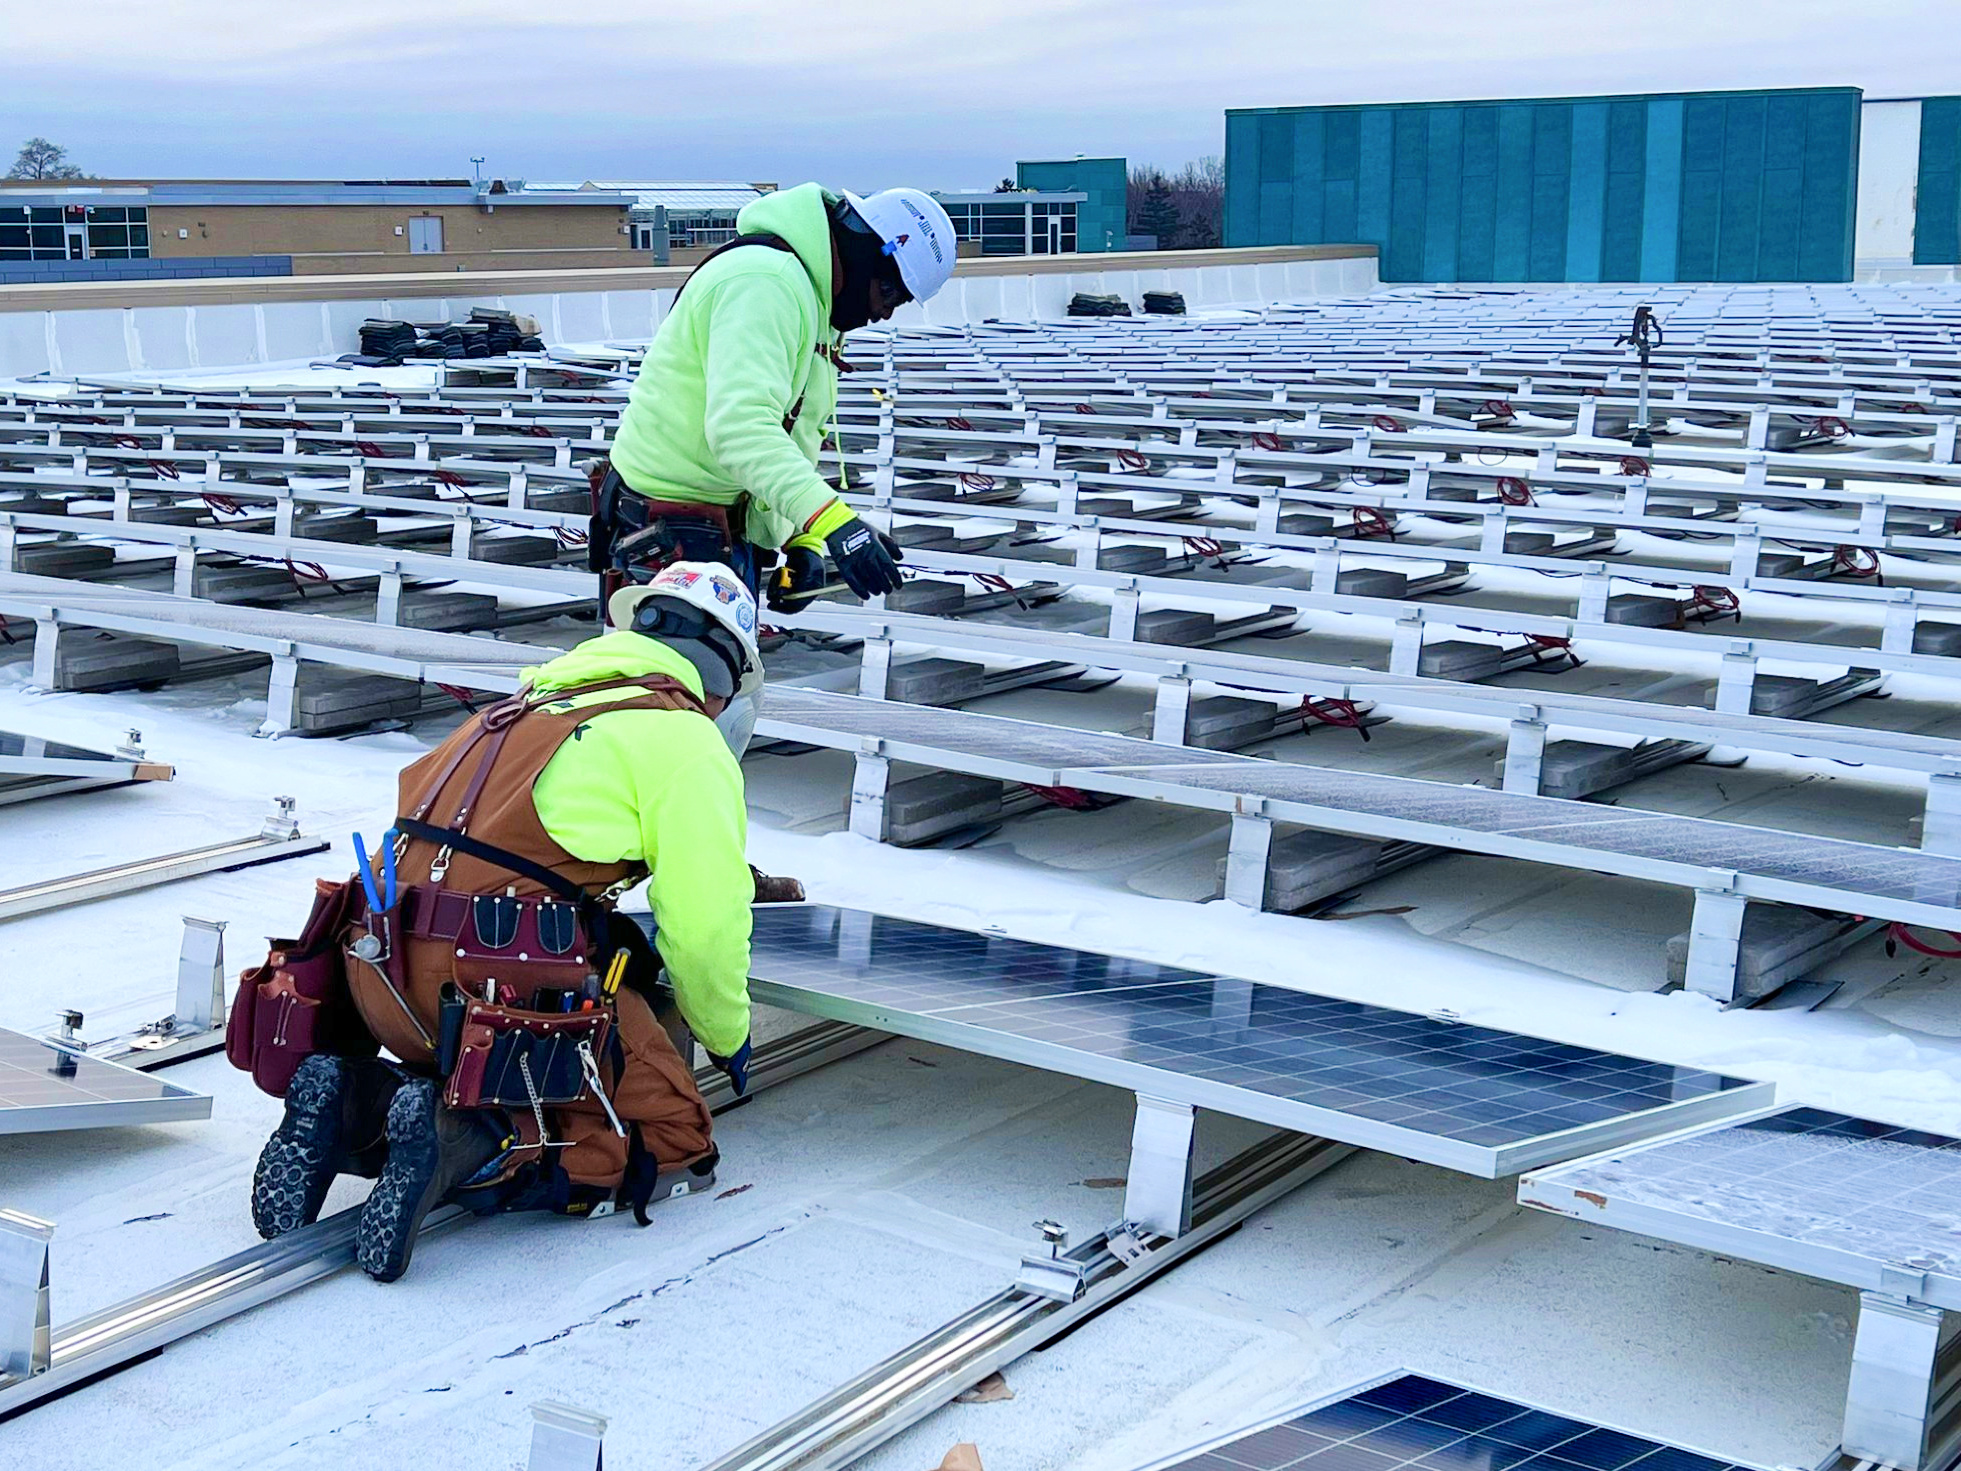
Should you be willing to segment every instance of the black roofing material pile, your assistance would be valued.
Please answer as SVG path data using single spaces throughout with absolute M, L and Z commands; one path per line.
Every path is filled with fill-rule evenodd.
M 416 346 L 417 330 L 411 323 L 392 320 L 369 319 L 363 322 L 359 333 L 361 354 L 365 357 L 398 359 Z
M 1181 292 L 1170 291 L 1146 291 L 1143 295 L 1143 310 L 1145 314 L 1182 316 L 1186 314 L 1186 304 Z
M 1071 317 L 1112 317 L 1132 315 L 1130 307 L 1120 296 L 1085 293 L 1077 293 L 1072 296 L 1066 314 Z
M 466 322 L 417 324 L 404 321 L 376 319 L 365 320 L 360 329 L 360 352 L 342 357 L 339 361 L 352 366 L 398 366 L 405 360 L 447 360 L 496 357 L 515 351 L 539 352 L 545 350 L 533 319 L 497 309 L 474 308 Z

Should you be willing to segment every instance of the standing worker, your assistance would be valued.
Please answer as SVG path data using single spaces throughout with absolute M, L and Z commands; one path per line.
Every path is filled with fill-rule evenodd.
M 647 350 L 605 468 L 596 471 L 590 565 L 602 576 L 601 596 L 676 559 L 728 562 L 756 590 L 771 552 L 782 548 L 785 562 L 769 586 L 772 607 L 793 607 L 824 589 L 826 556 L 852 591 L 864 598 L 899 588 L 899 547 L 856 516 L 816 470 L 820 447 L 835 413 L 841 334 L 888 318 L 904 303 L 932 298 L 952 275 L 956 236 L 943 206 L 922 191 L 900 188 L 860 197 L 808 183 L 753 201 L 737 217 L 738 238 L 715 250 L 689 277 Z
M 741 1095 L 750 1061 L 748 970 L 754 876 L 745 859 L 746 816 L 741 768 L 713 718 L 762 682 L 754 595 L 727 566 L 682 562 L 612 597 L 613 629 L 526 673 L 523 690 L 480 712 L 401 774 L 396 827 L 345 897 L 343 1002 L 359 1014 L 353 1028 L 401 1061 L 313 1052 L 290 1074 L 284 1119 L 263 1150 L 253 1185 L 254 1224 L 269 1239 L 314 1221 L 336 1174 L 379 1175 L 357 1228 L 357 1260 L 378 1281 L 402 1275 L 425 1213 L 448 1197 L 479 1211 L 547 1209 L 580 1216 L 630 1206 L 644 1225 L 648 1202 L 712 1184 L 711 1118 L 688 1067 L 649 1002 L 667 997 Z M 618 896 L 648 875 L 655 944 L 613 910 Z M 285 1023 L 260 1034 L 288 1046 Z

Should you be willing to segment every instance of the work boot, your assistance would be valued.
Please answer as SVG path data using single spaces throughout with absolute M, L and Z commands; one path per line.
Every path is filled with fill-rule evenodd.
M 417 1235 L 428 1212 L 455 1188 L 476 1176 L 506 1151 L 509 1130 L 492 1110 L 450 1110 L 439 1102 L 434 1082 L 416 1078 L 401 1087 L 390 1104 L 387 1117 L 387 1159 L 380 1178 L 363 1207 L 356 1233 L 357 1258 L 362 1269 L 376 1281 L 393 1282 L 407 1271 Z
M 386 1145 L 386 1123 L 390 1102 L 407 1075 L 395 1066 L 377 1059 L 314 1054 L 300 1063 L 284 1096 L 285 1116 L 263 1148 L 254 1175 L 251 1206 L 255 1228 L 268 1241 L 314 1222 L 337 1175 L 349 1174 L 371 1178 L 380 1173 Z

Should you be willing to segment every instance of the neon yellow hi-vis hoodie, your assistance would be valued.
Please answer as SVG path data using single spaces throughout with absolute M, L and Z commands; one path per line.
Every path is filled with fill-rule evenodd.
M 590 693 L 546 709 L 593 708 L 596 712 L 554 754 L 533 785 L 533 804 L 546 833 L 575 857 L 590 862 L 640 861 L 653 870 L 647 890 L 658 929 L 655 941 L 680 1010 L 703 1047 L 720 1056 L 732 1055 L 748 1037 L 750 1018 L 748 987 L 753 879 L 746 861 L 746 809 L 741 769 L 714 723 L 692 710 L 604 710 L 606 705 L 635 696 L 631 688 Z M 683 655 L 643 635 L 617 630 L 587 641 L 522 676 L 538 694 L 625 677 L 670 675 L 700 695 L 700 675 Z
M 826 354 L 839 338 L 830 325 L 832 252 L 826 203 L 836 197 L 813 182 L 754 200 L 737 217 L 738 234 L 774 234 L 793 246 L 794 254 L 759 246 L 733 250 L 697 271 L 650 343 L 610 453 L 611 463 L 630 488 L 652 499 L 731 505 L 745 490 L 752 497 L 746 536 L 759 546 L 780 547 L 837 496 L 815 469 L 821 441 L 837 404 L 836 368 Z M 787 434 L 783 421 L 801 399 L 801 409 Z

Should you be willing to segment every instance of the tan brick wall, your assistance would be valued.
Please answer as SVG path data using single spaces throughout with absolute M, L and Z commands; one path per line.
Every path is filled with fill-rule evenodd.
M 650 253 L 621 250 L 548 249 L 442 253 L 381 257 L 373 253 L 327 253 L 293 256 L 293 275 L 309 277 L 372 274 L 431 273 L 592 270 L 646 268 L 653 264 Z
M 265 255 L 350 255 L 401 257 L 387 262 L 385 269 L 418 269 L 421 258 L 410 264 L 408 221 L 412 216 L 442 218 L 444 255 L 475 256 L 494 251 L 609 251 L 632 257 L 630 237 L 621 233 L 626 211 L 598 206 L 510 205 L 486 211 L 474 206 L 152 206 L 149 211 L 151 253 L 154 258 Z

